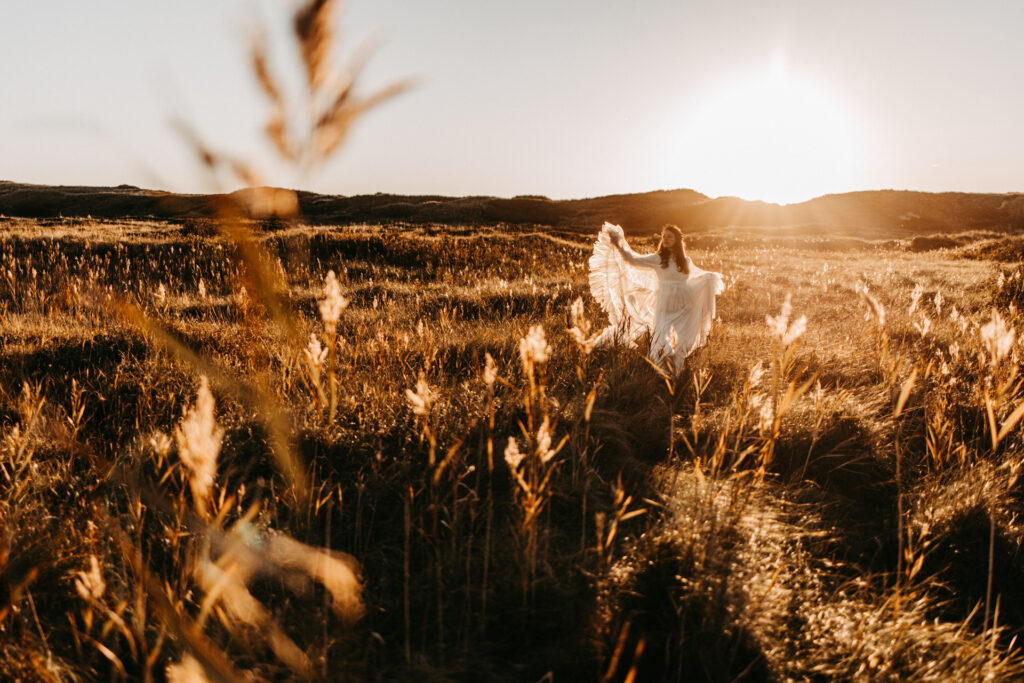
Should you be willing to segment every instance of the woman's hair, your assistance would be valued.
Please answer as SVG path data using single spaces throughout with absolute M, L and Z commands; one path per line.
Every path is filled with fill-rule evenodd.
M 689 268 L 686 257 L 683 237 L 679 228 L 674 225 L 665 225 L 662 230 L 662 237 L 658 247 L 657 252 L 660 257 L 660 264 L 662 268 L 667 268 L 669 264 L 670 256 L 674 257 L 677 269 L 681 272 L 689 274 Z M 675 237 L 675 245 L 670 249 L 664 245 L 664 232 L 672 232 Z

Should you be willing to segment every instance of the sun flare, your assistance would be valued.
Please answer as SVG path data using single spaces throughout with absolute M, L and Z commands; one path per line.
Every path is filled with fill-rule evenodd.
M 768 73 L 734 80 L 703 97 L 686 121 L 679 139 L 677 166 L 686 184 L 713 195 L 731 195 L 779 203 L 799 202 L 830 192 L 847 191 L 856 185 L 864 144 L 863 136 L 847 106 L 825 87 L 787 74 L 784 64 L 777 60 Z

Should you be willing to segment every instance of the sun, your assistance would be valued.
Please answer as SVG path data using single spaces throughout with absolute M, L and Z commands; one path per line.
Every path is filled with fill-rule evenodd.
M 753 76 L 735 78 L 700 97 L 681 130 L 673 166 L 683 184 L 713 195 L 730 195 L 779 203 L 799 202 L 824 194 L 855 189 L 860 172 L 864 147 L 863 135 L 848 107 L 826 87 L 788 74 L 784 63 L 777 59 L 769 70 Z

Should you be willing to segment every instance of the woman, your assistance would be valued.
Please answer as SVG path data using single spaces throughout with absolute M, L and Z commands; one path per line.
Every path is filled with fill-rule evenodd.
M 590 283 L 593 296 L 609 316 L 610 324 L 602 334 L 600 341 L 633 344 L 646 330 L 651 333 L 650 359 L 665 370 L 677 373 L 684 367 L 686 357 L 706 342 L 715 313 L 715 297 L 724 290 L 723 275 L 698 269 L 686 255 L 682 235 L 678 227 L 671 225 L 664 226 L 657 253 L 638 256 L 626 243 L 621 227 L 605 222 L 590 258 Z

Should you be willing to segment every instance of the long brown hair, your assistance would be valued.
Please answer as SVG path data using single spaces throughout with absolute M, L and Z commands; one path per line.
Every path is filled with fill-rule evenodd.
M 689 274 L 689 267 L 687 262 L 683 237 L 680 229 L 675 225 L 665 225 L 662 231 L 662 237 L 657 250 L 660 257 L 660 264 L 662 268 L 668 268 L 670 257 L 674 257 L 678 271 Z M 664 232 L 672 232 L 676 238 L 674 247 L 670 249 L 664 245 Z

